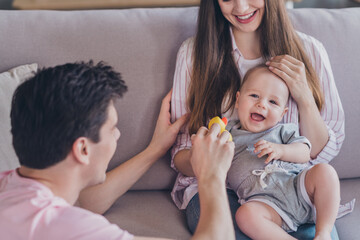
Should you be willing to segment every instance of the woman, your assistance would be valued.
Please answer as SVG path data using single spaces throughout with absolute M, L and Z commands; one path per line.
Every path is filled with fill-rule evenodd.
M 198 19 L 197 35 L 193 38 L 186 40 L 181 46 L 178 54 L 174 80 L 172 100 L 172 121 L 176 120 L 187 112 L 191 112 L 188 128 L 183 128 L 178 137 L 172 151 L 172 165 L 179 173 L 172 194 L 173 200 L 180 209 L 186 209 L 189 228 L 193 231 L 198 221 L 199 205 L 195 178 L 189 161 L 191 144 L 190 137 L 200 126 L 205 125 L 211 117 L 221 115 L 233 119 L 232 111 L 235 103 L 235 95 L 247 70 L 261 63 L 266 63 L 271 71 L 283 79 L 289 87 L 292 97 L 288 103 L 289 110 L 282 120 L 286 123 L 290 122 L 299 124 L 301 134 L 308 138 L 312 144 L 311 155 L 311 164 L 331 161 L 338 153 L 344 139 L 344 114 L 338 93 L 335 85 L 329 60 L 326 51 L 321 43 L 315 39 L 294 30 L 287 15 L 283 0 L 201 0 Z M 312 225 L 304 227 L 292 235 L 302 239 L 314 237 L 315 227 Z M 229 201 L 234 214 L 239 205 L 233 192 L 228 191 Z M 236 228 L 237 239 L 243 239 L 247 238 Z M 337 237 L 336 231 L 333 231 L 333 239 Z

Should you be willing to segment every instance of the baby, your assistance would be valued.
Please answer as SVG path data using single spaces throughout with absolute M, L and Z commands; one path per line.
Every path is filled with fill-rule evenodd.
M 292 124 L 279 124 L 280 120 L 288 110 L 287 105 L 289 94 L 288 87 L 282 79 L 270 72 L 266 66 L 261 66 L 250 69 L 244 78 L 241 89 L 237 93 L 236 110 L 240 121 L 229 123 L 228 127 L 235 143 L 235 153 L 233 162 L 228 174 L 228 184 L 237 194 L 241 205 L 235 215 L 236 221 L 240 229 L 252 239 L 295 239 L 286 232 L 295 231 L 299 225 L 310 222 L 316 222 L 316 239 L 331 239 L 330 235 L 339 210 L 340 196 L 340 189 L 338 176 L 334 168 L 327 164 L 319 164 L 309 167 L 310 153 L 311 144 L 306 138 L 299 135 L 298 125 Z

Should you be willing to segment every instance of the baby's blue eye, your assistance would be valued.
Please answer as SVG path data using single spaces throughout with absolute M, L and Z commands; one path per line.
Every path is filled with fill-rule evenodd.
M 250 96 L 254 98 L 257 98 L 260 97 L 256 94 L 251 94 Z
M 270 103 L 273 104 L 277 105 L 277 102 L 273 100 L 270 100 Z

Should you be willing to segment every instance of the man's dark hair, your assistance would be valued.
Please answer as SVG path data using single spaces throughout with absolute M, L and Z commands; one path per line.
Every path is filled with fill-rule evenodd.
M 44 68 L 40 70 L 31 78 L 20 85 L 16 90 L 13 96 L 11 114 L 11 132 L 13 136 L 13 145 L 21 165 L 36 169 L 43 169 L 52 166 L 66 158 L 77 138 L 86 137 L 95 142 L 100 141 L 99 132 L 101 127 L 107 119 L 108 109 L 111 100 L 122 96 L 127 90 L 125 83 L 118 72 L 114 71 L 112 67 L 100 62 L 95 65 L 92 60 L 88 62 L 70 63 L 54 67 Z

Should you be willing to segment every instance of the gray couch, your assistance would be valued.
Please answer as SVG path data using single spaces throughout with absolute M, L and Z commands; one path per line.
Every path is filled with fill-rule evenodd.
M 104 60 L 121 73 L 130 89 L 124 98 L 116 104 L 119 113 L 119 127 L 122 133 L 115 156 L 108 167 L 113 168 L 133 156 L 145 147 L 151 138 L 162 98 L 171 87 L 177 51 L 182 41 L 195 33 L 197 7 L 187 8 L 143 9 L 84 11 L 0 11 L 0 72 L 25 63 L 37 63 L 41 66 L 50 66 L 67 62 L 92 59 L 96 61 Z M 290 14 L 297 29 L 313 36 L 320 40 L 328 51 L 336 82 L 346 114 L 346 138 L 339 156 L 330 163 L 336 168 L 341 179 L 341 193 L 343 203 L 355 198 L 360 199 L 360 147 L 358 147 L 360 132 L 360 99 L 358 95 L 360 85 L 360 8 L 334 10 L 316 9 L 303 9 L 291 10 Z M 122 197 L 104 214 L 107 219 L 132 233 L 138 235 L 166 237 L 178 239 L 187 239 L 191 236 L 187 229 L 185 215 L 174 206 L 169 194 L 177 174 L 170 167 L 169 154 L 161 159 Z M 335 222 L 341 239 L 358 239 L 358 228 L 360 224 L 360 207 L 355 205 L 355 212 Z M 5 154 L 3 149 L 11 148 L 10 143 L 1 140 L 0 170 L 16 166 L 16 159 L 12 159 Z M 2 114 L 1 122 L 9 116 Z M 9 129 L 1 129 L 2 133 Z

